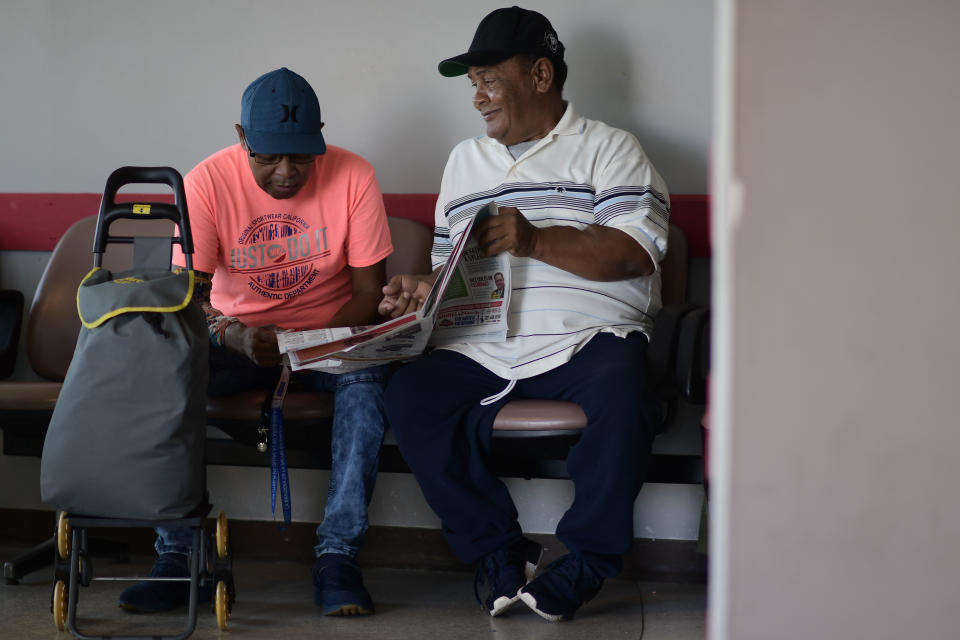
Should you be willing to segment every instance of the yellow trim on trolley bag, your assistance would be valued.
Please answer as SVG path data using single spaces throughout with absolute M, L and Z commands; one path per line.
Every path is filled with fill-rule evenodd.
M 111 318 L 127 313 L 136 312 L 175 312 L 183 309 L 188 305 L 193 296 L 195 277 L 195 273 L 192 269 L 188 271 L 188 276 L 189 284 L 186 296 L 182 303 L 174 306 L 162 307 L 153 307 L 149 306 L 137 307 L 121 307 L 103 315 L 92 322 L 87 322 L 84 318 L 80 309 L 79 292 L 83 285 L 93 274 L 102 269 L 99 267 L 94 267 L 83 279 L 77 293 L 77 305 L 78 315 L 84 327 L 90 329 L 98 327 Z

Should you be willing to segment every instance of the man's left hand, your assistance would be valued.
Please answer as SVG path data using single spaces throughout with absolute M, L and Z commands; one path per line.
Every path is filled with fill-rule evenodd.
M 491 256 L 506 251 L 517 257 L 532 257 L 536 249 L 538 229 L 528 221 L 522 213 L 514 207 L 504 207 L 499 209 L 498 215 L 489 217 L 480 222 L 476 228 L 474 234 L 480 248 L 485 256 Z

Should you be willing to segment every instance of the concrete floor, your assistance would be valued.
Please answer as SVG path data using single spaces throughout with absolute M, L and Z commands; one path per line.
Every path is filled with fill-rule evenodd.
M 233 559 L 237 598 L 225 632 L 220 632 L 209 605 L 201 606 L 193 638 L 274 638 L 391 639 L 420 638 L 509 640 L 564 639 L 602 640 L 620 638 L 651 640 L 683 640 L 704 638 L 706 591 L 704 584 L 649 583 L 623 579 L 608 580 L 598 597 L 584 606 L 573 621 L 549 624 L 519 602 L 504 616 L 492 618 L 475 603 L 472 573 L 461 571 L 417 570 L 365 567 L 364 579 L 377 607 L 376 615 L 359 618 L 331 618 L 320 616 L 312 601 L 311 565 L 290 561 Z M 178 634 L 186 624 L 186 610 L 149 616 L 126 614 L 116 606 L 116 596 L 129 583 L 95 582 L 88 587 L 80 587 L 78 603 L 78 629 L 86 635 Z M 71 634 L 57 631 L 50 610 L 52 567 L 26 576 L 18 585 L 0 585 L 0 638 L 64 640 Z M 122 565 L 105 558 L 93 558 L 94 577 L 144 575 L 153 561 L 144 555 Z M 10 558 L 24 549 L 2 547 L 0 557 Z

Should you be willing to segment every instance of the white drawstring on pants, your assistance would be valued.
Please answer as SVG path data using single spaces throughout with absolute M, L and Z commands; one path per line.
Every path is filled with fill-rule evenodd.
M 503 390 L 496 394 L 486 397 L 479 402 L 483 407 L 494 403 L 501 399 L 511 392 L 516 384 L 516 380 L 509 380 L 508 384 Z

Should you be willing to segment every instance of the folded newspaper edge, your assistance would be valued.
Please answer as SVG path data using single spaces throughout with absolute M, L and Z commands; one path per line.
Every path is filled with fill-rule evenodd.
M 476 222 L 497 213 L 497 204 L 492 201 L 478 208 L 454 242 L 450 256 L 438 275 L 421 309 L 376 325 L 281 332 L 278 336 L 280 352 L 286 355 L 292 370 L 311 369 L 339 373 L 417 357 L 429 346 L 462 342 L 503 341 L 507 330 L 507 312 L 510 296 L 510 274 L 508 253 L 487 257 L 482 255 L 469 236 Z M 502 294 L 494 283 L 497 274 L 505 281 Z

